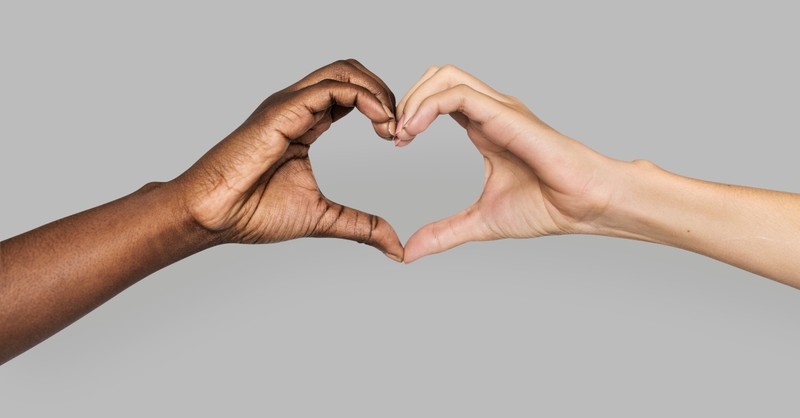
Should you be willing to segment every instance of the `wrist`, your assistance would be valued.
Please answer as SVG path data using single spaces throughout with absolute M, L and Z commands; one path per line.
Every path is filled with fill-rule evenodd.
M 598 224 L 597 234 L 615 237 L 634 239 L 678 247 L 698 252 L 704 244 L 699 240 L 706 231 L 722 217 L 728 203 L 724 194 L 719 193 L 719 188 L 708 183 L 671 173 L 646 160 L 638 160 L 631 162 L 620 162 L 620 167 L 613 196 L 610 200 L 606 214 Z
M 658 231 L 662 229 L 660 225 L 669 209 L 669 199 L 675 197 L 671 190 L 679 186 L 680 177 L 666 171 L 648 160 L 637 160 L 632 162 L 614 161 L 612 187 L 607 200 L 607 206 L 602 216 L 597 219 L 593 226 L 592 234 L 662 243 L 668 243 Z
M 182 187 L 173 180 L 169 182 L 152 182 L 145 185 L 137 192 L 145 202 L 151 202 L 153 208 L 160 213 L 159 220 L 162 230 L 172 244 L 174 249 L 186 256 L 223 243 L 222 238 L 219 233 L 209 230 L 198 223 L 190 211 L 183 196 Z

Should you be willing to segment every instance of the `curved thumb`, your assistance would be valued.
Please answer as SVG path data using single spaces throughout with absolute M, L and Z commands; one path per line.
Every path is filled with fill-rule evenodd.
M 369 245 L 375 247 L 391 259 L 402 263 L 404 255 L 404 249 L 393 227 L 383 218 L 344 206 L 325 199 L 327 204 L 325 212 L 310 235 L 314 237 L 328 237 L 346 239 Z
M 405 250 L 404 263 L 410 263 L 425 256 L 445 251 L 467 242 L 489 239 L 485 232 L 485 228 L 481 221 L 478 213 L 473 206 L 452 216 L 427 225 L 421 228 L 412 235 L 406 243 Z

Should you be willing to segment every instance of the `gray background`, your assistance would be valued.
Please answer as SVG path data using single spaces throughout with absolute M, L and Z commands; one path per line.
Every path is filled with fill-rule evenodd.
M 302 240 L 267 246 L 223 246 L 201 253 L 152 275 L 57 335 L 0 368 L 0 417 L 173 415 L 405 417 L 410 416 L 798 416 L 800 292 L 691 253 L 644 243 L 595 237 L 575 236 L 470 244 L 408 266 L 392 263 L 370 247 L 335 240 Z M 0 9 L 0 202 L 0 237 L 9 237 L 61 217 L 129 193 L 149 181 L 172 179 L 239 124 L 263 98 L 334 59 L 356 57 L 378 74 L 401 96 L 430 64 L 457 64 L 501 91 L 518 96 L 548 123 L 607 155 L 627 160 L 645 157 L 672 171 L 700 178 L 784 190 L 800 190 L 796 174 L 800 83 L 797 8 L 759 0 L 748 6 L 694 1 L 664 5 L 601 2 L 512 5 L 495 0 L 479 6 L 428 3 L 360 4 L 342 2 L 203 6 L 196 4 L 109 5 L 105 2 L 4 2 Z M 484 172 L 480 157 L 457 125 L 444 117 L 410 147 L 398 150 L 374 136 L 366 119 L 354 113 L 333 127 L 312 149 L 312 160 L 322 189 L 330 198 L 386 217 L 404 240 L 419 226 L 459 210 L 479 196 Z

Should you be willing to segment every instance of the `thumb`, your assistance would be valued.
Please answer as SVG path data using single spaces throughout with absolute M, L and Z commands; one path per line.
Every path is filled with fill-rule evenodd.
M 327 208 L 309 236 L 316 237 L 327 237 L 347 239 L 372 246 L 381 251 L 388 257 L 398 262 L 403 262 L 404 250 L 394 229 L 387 221 L 380 217 L 357 210 L 331 201 L 323 197 Z
M 425 256 L 445 251 L 467 242 L 491 239 L 489 234 L 475 206 L 472 206 L 452 216 L 427 225 L 421 228 L 410 237 L 405 246 L 404 263 L 410 263 Z

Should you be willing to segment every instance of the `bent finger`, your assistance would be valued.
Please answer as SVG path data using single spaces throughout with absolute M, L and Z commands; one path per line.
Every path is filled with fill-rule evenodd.
M 398 129 L 402 128 L 400 123 L 403 119 L 404 111 L 406 103 L 409 97 L 414 94 L 418 87 L 426 81 L 431 77 L 438 71 L 440 67 L 436 66 L 430 66 L 424 73 L 406 93 L 401 100 L 397 105 L 396 110 L 396 115 L 398 119 Z
M 493 98 L 466 85 L 462 84 L 437 93 L 427 97 L 420 103 L 414 115 L 406 121 L 404 125 L 396 135 L 396 139 L 406 144 L 419 134 L 429 127 L 432 122 L 440 115 L 449 114 L 460 114 L 465 117 L 454 116 L 456 120 L 463 126 L 469 121 L 477 123 L 483 123 L 510 109 Z
M 507 100 L 506 96 L 498 92 L 474 76 L 452 65 L 447 65 L 438 69 L 425 80 L 421 83 L 411 92 L 403 98 L 402 111 L 398 110 L 398 116 L 401 120 L 397 129 L 402 130 L 404 123 L 412 118 L 419 106 L 421 102 L 430 96 L 458 85 L 463 84 L 496 100 L 503 102 Z
M 381 131 L 391 132 L 391 137 L 395 131 L 395 98 L 393 93 L 385 82 L 355 59 L 348 59 L 334 62 L 313 72 L 285 90 L 296 92 L 326 80 L 333 80 L 360 86 L 372 92 L 384 106 L 387 114 L 392 118 L 387 123 L 385 128 L 375 126 L 376 132 Z M 385 138 L 385 135 L 380 135 Z
M 379 83 L 384 89 L 388 94 L 389 103 L 385 103 L 394 111 L 395 109 L 396 99 L 394 93 L 384 81 L 378 76 L 357 60 L 351 58 L 344 61 L 346 61 L 360 70 L 365 74 L 371 77 Z
M 371 91 L 363 87 L 353 84 L 334 80 L 326 79 L 297 91 L 291 102 L 293 107 L 281 110 L 287 113 L 281 121 L 292 121 L 288 123 L 284 123 L 280 132 L 288 139 L 294 139 L 303 134 L 316 123 L 318 114 L 334 106 L 346 108 L 356 108 L 371 121 L 377 134 L 384 138 L 392 138 L 388 124 L 395 117 Z M 343 116 L 348 111 L 338 110 L 332 116 L 337 119 Z

